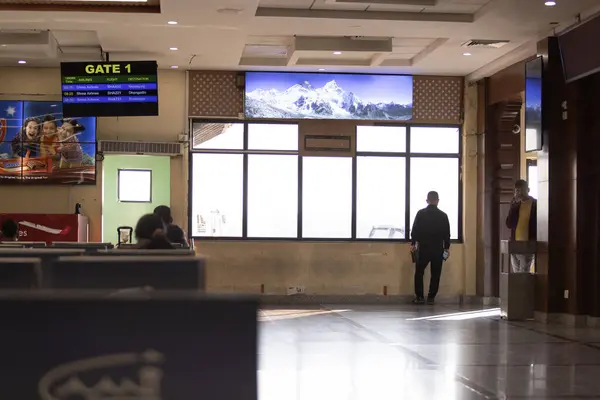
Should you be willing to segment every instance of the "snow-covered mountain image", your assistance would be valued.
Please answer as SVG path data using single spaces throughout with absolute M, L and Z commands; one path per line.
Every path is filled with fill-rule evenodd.
M 401 76 L 376 76 L 366 75 L 371 81 L 363 83 L 350 81 L 362 75 L 346 75 L 341 78 L 347 82 L 339 82 L 340 75 L 308 74 L 287 74 L 289 82 L 292 77 L 297 78 L 301 77 L 306 79 L 297 83 L 279 83 L 270 87 L 267 82 L 259 87 L 247 89 L 246 98 L 246 116 L 250 118 L 303 119 L 349 119 L 372 120 L 410 120 L 412 116 L 412 78 Z M 404 102 L 391 100 L 393 93 L 393 88 L 387 87 L 383 88 L 374 86 L 372 80 L 380 78 L 401 78 L 405 81 L 410 80 L 410 92 L 408 97 L 405 88 L 397 88 L 398 92 L 403 94 L 395 98 L 409 97 Z M 363 98 L 353 91 L 345 89 L 345 85 L 352 86 L 369 96 L 368 100 Z M 381 93 L 382 101 L 373 100 Z M 271 73 L 263 74 L 276 75 Z

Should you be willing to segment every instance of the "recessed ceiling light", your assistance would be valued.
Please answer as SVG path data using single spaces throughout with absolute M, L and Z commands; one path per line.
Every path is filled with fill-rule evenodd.
M 324 68 L 319 68 L 318 71 L 326 71 L 326 69 Z
M 176 69 L 179 67 L 176 65 L 172 65 L 171 67 L 172 69 Z
M 470 56 L 473 54 L 471 53 L 467 52 L 462 54 L 465 56 Z
M 333 55 L 340 55 L 343 53 L 340 51 L 335 51 L 334 50 Z
M 545 1 L 545 6 L 550 6 L 548 7 L 554 6 L 556 5 L 556 1 L 548 0 L 550 1 Z
M 19 59 L 18 64 L 25 64 L 28 63 L 24 60 L 20 60 Z
M 176 47 L 170 47 L 169 50 L 173 51 L 177 51 L 179 49 Z
M 172 25 L 176 25 L 179 23 L 176 21 L 168 21 L 167 24 Z

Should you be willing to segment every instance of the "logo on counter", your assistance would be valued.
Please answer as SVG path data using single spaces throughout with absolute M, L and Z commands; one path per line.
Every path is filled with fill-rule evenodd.
M 142 353 L 126 353 L 102 356 L 80 360 L 57 366 L 45 374 L 39 382 L 38 389 L 41 400 L 65 400 L 75 398 L 86 400 L 107 400 L 111 399 L 128 400 L 162 400 L 161 391 L 161 384 L 163 376 L 163 370 L 158 366 L 164 362 L 164 355 L 154 350 L 148 350 Z M 95 376 L 102 375 L 100 379 L 91 384 L 86 383 L 85 374 Z M 131 371 L 130 376 L 123 375 L 124 370 Z

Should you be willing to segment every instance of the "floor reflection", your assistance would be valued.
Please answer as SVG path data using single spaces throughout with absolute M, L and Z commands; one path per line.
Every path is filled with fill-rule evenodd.
M 513 324 L 498 320 L 499 309 L 463 309 L 443 307 L 372 306 L 347 307 L 332 306 L 315 309 L 273 309 L 260 311 L 261 325 L 259 355 L 259 400 L 314 400 L 433 399 L 456 400 L 505 399 L 600 399 L 600 352 L 590 340 L 598 338 L 590 329 L 580 329 L 568 338 L 558 337 L 549 332 L 547 326 L 530 323 Z

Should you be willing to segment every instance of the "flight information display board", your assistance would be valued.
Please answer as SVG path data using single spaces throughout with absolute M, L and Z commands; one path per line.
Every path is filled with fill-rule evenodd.
M 65 117 L 112 116 L 158 116 L 158 96 L 157 65 L 156 61 L 135 61 L 133 62 L 77 62 L 61 63 L 63 113 Z

